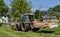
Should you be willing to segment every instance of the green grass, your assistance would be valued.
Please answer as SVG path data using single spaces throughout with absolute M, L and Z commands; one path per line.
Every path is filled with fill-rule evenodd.
M 11 36 L 5 33 L 0 31 L 0 37 L 14 37 L 12 36 Z
M 11 28 L 4 25 L 5 26 L 0 27 L 0 37 L 60 37 L 60 24 L 59 22 L 59 27 L 54 29 L 41 29 L 37 32 L 34 32 L 30 30 L 31 31 L 26 32 L 16 31 L 11 29 Z M 43 32 L 43 30 L 44 30 L 44 31 Z M 52 31 L 54 32 L 51 32 Z

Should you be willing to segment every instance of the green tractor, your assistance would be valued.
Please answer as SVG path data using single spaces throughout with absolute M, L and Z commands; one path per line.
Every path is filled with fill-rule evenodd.
M 40 29 L 39 28 L 34 28 L 32 22 L 33 20 L 34 22 L 35 16 L 35 15 L 31 13 L 32 14 L 27 14 L 29 13 L 22 15 L 21 18 L 22 21 L 17 23 L 15 26 L 16 31 L 17 30 L 26 31 L 33 29 L 31 30 L 35 30 L 36 29 L 36 31 Z M 12 29 L 14 29 L 14 26 L 12 24 Z
M 51 19 L 50 22 L 47 20 L 40 21 L 40 20 L 35 19 L 35 15 L 33 14 L 25 14 L 21 16 L 21 20 L 22 21 L 18 22 L 15 21 L 12 26 L 13 29 L 24 31 L 24 32 L 29 30 L 33 30 L 34 32 L 39 30 L 41 27 L 44 28 L 53 28 L 58 27 L 58 25 L 56 21 L 51 22 Z M 53 20 L 54 20 L 54 19 L 53 18 Z M 56 19 L 55 18 L 55 20 L 56 20 Z
M 35 15 L 33 14 L 24 14 L 22 17 L 21 27 L 21 31 L 28 31 L 28 30 L 33 28 L 31 27 L 32 25 L 32 21 L 34 21 L 35 17 Z

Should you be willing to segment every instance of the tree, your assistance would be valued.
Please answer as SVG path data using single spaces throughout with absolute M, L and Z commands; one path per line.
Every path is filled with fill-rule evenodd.
M 52 8 L 49 8 L 48 11 L 59 12 L 60 12 L 60 5 L 57 5 Z
M 13 13 L 12 11 L 11 17 L 14 18 L 19 18 L 20 19 L 21 18 L 21 14 L 28 13 L 31 11 L 31 5 L 28 1 L 27 3 L 27 0 L 12 0 L 11 2 L 11 6 Z
M 35 18 L 38 19 L 39 19 L 39 12 L 41 11 L 37 10 L 35 12 Z
M 50 17 L 51 15 L 54 16 L 60 17 L 59 12 L 60 14 L 60 5 L 57 5 L 52 8 L 49 8 L 48 10 L 50 13 Z M 53 13 L 56 12 L 58 13 Z
M 35 18 L 37 19 L 41 19 L 39 18 L 45 14 L 45 12 L 44 11 L 36 10 L 35 13 Z
M 55 13 L 56 10 L 56 12 L 60 12 L 60 5 L 58 5 L 56 6 L 52 9 Z
M 0 0 L 0 14 L 1 16 L 5 16 L 6 15 L 8 11 L 8 7 L 7 6 L 4 2 L 4 0 Z

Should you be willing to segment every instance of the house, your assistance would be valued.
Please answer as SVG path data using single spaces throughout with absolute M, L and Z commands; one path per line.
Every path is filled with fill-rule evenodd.
M 2 16 L 0 18 L 0 23 L 8 23 L 8 17 Z
M 46 14 L 42 16 L 43 22 L 46 21 L 57 22 L 59 21 L 57 17 L 55 16 L 49 16 L 49 12 L 45 12 Z
M 0 16 L 0 23 L 4 23 L 11 24 L 11 19 L 9 15 L 10 15 L 11 10 L 9 10 L 7 14 L 4 16 Z

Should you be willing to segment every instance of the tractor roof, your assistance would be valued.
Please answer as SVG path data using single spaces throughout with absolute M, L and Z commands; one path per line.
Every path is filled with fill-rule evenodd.
M 36 14 L 30 13 L 26 13 L 23 15 L 34 15 Z
M 49 19 L 49 18 L 53 19 L 57 19 L 57 17 L 55 16 L 42 16 L 43 19 Z

